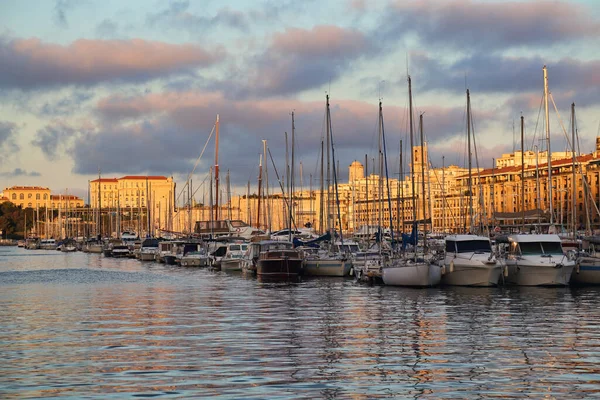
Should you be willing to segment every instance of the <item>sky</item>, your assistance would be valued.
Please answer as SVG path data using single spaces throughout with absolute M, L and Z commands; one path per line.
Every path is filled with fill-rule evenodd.
M 73 193 L 87 199 L 88 181 L 100 176 L 151 175 L 173 176 L 180 190 L 190 177 L 199 200 L 209 192 L 205 183 L 215 156 L 214 127 L 217 114 L 220 120 L 219 154 L 222 188 L 229 169 L 233 194 L 244 194 L 248 181 L 256 192 L 259 161 L 265 139 L 274 160 L 268 162 L 270 186 L 277 186 L 274 164 L 280 176 L 285 172 L 286 133 L 291 144 L 292 111 L 295 119 L 294 142 L 296 185 L 319 187 L 321 142 L 325 135 L 325 96 L 329 94 L 335 157 L 340 166 L 340 181 L 347 180 L 347 168 L 353 160 L 369 160 L 369 173 L 378 154 L 378 102 L 382 104 L 389 175 L 399 174 L 400 142 L 404 161 L 410 149 L 407 76 L 411 77 L 415 120 L 423 114 L 423 130 L 432 166 L 466 165 L 466 88 L 470 91 L 476 163 L 489 168 L 496 157 L 520 149 L 520 117 L 525 117 L 525 149 L 546 149 L 542 66 L 547 65 L 550 99 L 551 151 L 566 151 L 571 122 L 570 105 L 575 102 L 579 152 L 592 153 L 600 128 L 600 1 L 448 0 L 231 1 L 81 0 L 3 0 L 0 5 L 0 189 L 16 185 L 48 186 L 54 193 Z

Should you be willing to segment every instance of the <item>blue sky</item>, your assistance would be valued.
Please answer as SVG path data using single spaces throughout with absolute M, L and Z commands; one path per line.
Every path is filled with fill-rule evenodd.
M 221 118 L 220 171 L 230 170 L 233 188 L 239 193 L 249 180 L 255 185 L 262 138 L 267 140 L 280 171 L 284 169 L 285 132 L 291 133 L 291 111 L 296 115 L 296 159 L 302 162 L 305 187 L 311 175 L 317 182 L 320 142 L 324 132 L 325 93 L 331 95 L 332 125 L 343 180 L 352 160 L 377 157 L 377 102 L 382 98 L 390 168 L 397 172 L 399 140 L 407 144 L 407 66 L 411 76 L 417 114 L 422 112 L 432 165 L 465 164 L 465 88 L 470 88 L 479 165 L 490 166 L 493 159 L 520 146 L 518 121 L 522 113 L 526 122 L 526 147 L 545 146 L 539 139 L 545 135 L 540 110 L 543 89 L 542 66 L 548 65 L 550 88 L 559 113 L 551 112 L 552 150 L 566 150 L 561 124 L 570 125 L 569 106 L 575 101 L 581 153 L 591 152 L 600 127 L 600 1 L 360 1 L 130 1 L 60 0 L 56 1 L 3 1 L 0 7 L 0 186 L 43 185 L 57 193 L 67 191 L 85 196 L 88 180 L 96 178 L 98 169 L 107 177 L 138 174 L 173 176 L 180 185 L 189 174 L 210 133 L 217 113 Z M 194 182 L 202 182 L 213 160 L 214 143 L 210 143 L 195 173 Z

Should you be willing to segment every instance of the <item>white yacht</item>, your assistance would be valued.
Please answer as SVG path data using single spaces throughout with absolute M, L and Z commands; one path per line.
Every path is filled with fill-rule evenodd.
M 225 255 L 221 260 L 221 271 L 242 271 L 243 261 L 244 255 L 248 249 L 248 243 L 229 243 L 227 246 L 227 251 Z
M 507 283 L 525 286 L 564 286 L 569 284 L 575 265 L 575 257 L 566 255 L 563 250 L 560 237 L 555 234 L 516 234 L 508 236 L 507 243 L 501 244 L 505 248 L 503 260 L 507 268 Z
M 442 277 L 441 283 L 447 285 L 470 286 L 494 286 L 498 284 L 502 271 L 502 267 L 496 258 L 492 250 L 490 239 L 486 236 L 468 235 L 450 235 L 445 237 L 445 246 L 444 257 L 439 262 L 441 266 L 445 269 L 445 273 Z

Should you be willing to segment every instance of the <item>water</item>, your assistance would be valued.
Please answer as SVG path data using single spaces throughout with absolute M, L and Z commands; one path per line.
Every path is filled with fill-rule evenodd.
M 212 397 L 256 399 L 343 398 L 365 399 L 382 398 L 587 398 L 600 396 L 600 288 L 473 288 L 413 289 L 360 285 L 349 279 L 306 279 L 296 284 L 261 283 L 254 278 L 124 259 L 112 259 L 92 254 L 0 248 L 0 398 L 84 397 L 88 398 L 159 397 L 185 398 Z

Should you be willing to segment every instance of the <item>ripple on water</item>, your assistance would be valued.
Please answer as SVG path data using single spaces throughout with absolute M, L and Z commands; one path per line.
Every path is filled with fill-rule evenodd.
M 592 398 L 600 392 L 600 334 L 598 313 L 600 299 L 598 288 L 558 289 L 536 288 L 452 288 L 421 290 L 358 285 L 347 279 L 311 279 L 292 284 L 263 283 L 240 276 L 126 260 L 110 260 L 78 253 L 68 260 L 65 255 L 29 256 L 0 258 L 0 323 L 0 340 L 5 361 L 0 368 L 3 384 L 0 392 L 3 398 L 52 397 L 87 397 L 106 398 L 139 397 L 316 398 L 524 398 Z

